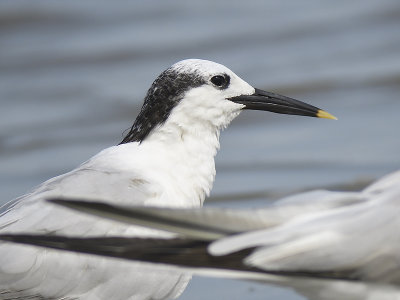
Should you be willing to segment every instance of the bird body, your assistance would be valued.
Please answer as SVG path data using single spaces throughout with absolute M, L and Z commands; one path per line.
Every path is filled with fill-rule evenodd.
M 97 237 L 92 239 L 78 238 L 25 235 L 0 236 L 4 240 L 124 259 L 156 263 L 161 270 L 169 265 L 194 274 L 250 280 L 287 286 L 314 300 L 331 299 L 363 300 L 400 299 L 400 275 L 399 266 L 400 256 L 399 219 L 400 171 L 384 177 L 360 192 L 335 192 L 320 190 L 293 195 L 265 207 L 251 210 L 238 210 L 214 208 L 190 209 L 113 206 L 103 203 L 61 199 L 51 201 L 76 210 L 129 224 L 138 224 L 179 234 L 181 238 L 163 239 L 136 239 Z
M 172 237 L 170 233 L 123 224 L 75 213 L 47 203 L 43 199 L 58 197 L 80 198 L 88 201 L 94 199 L 121 205 L 185 207 L 200 207 L 211 190 L 215 175 L 214 158 L 219 147 L 219 134 L 246 105 L 248 100 L 259 109 L 276 111 L 276 107 L 282 107 L 284 113 L 326 117 L 321 110 L 286 97 L 256 90 L 224 66 L 204 60 L 186 60 L 177 63 L 165 71 L 156 79 L 146 95 L 141 112 L 121 144 L 105 149 L 72 171 L 46 181 L 28 194 L 10 202 L 2 207 L 0 218 L 0 233 L 28 232 L 42 234 L 88 237 L 98 236 Z M 140 263 L 132 264 L 77 254 L 65 253 L 18 245 L 2 244 L 0 248 L 0 299 L 115 299 L 163 299 L 174 298 L 181 293 L 191 276 L 166 270 L 154 272 Z
M 168 204 L 168 199 L 175 199 L 169 205 L 178 207 L 199 206 L 204 197 L 205 191 L 197 190 L 202 192 L 197 194 L 189 190 L 173 188 L 181 186 L 174 183 L 175 177 L 171 174 L 174 169 L 173 160 L 163 160 L 164 164 L 159 161 L 164 157 L 161 152 L 152 160 L 148 156 L 151 152 L 146 152 L 144 147 L 138 147 L 138 143 L 129 143 L 109 148 L 101 152 L 90 160 L 71 172 L 52 179 L 44 183 L 31 193 L 17 200 L 0 219 L 3 232 L 30 232 L 86 236 L 103 235 L 166 236 L 159 232 L 126 225 L 77 214 L 49 205 L 42 201 L 48 197 L 60 196 L 82 197 L 89 199 L 97 196 L 104 200 L 113 199 L 113 203 L 145 205 L 162 205 L 163 201 Z M 29 298 L 33 296 L 62 298 L 65 294 L 78 296 L 82 299 L 156 299 L 171 298 L 180 293 L 191 277 L 165 271 L 149 276 L 140 265 L 132 266 L 116 261 L 116 262 L 79 255 L 62 255 L 61 261 L 59 254 L 41 249 L 11 245 L 0 245 L 0 252 L 0 290 L 4 291 L 4 299 L 10 299 L 14 296 Z M 144 160 L 151 161 L 148 173 L 139 171 Z M 196 180 L 212 184 L 211 180 L 207 181 L 201 178 Z M 157 178 L 169 180 L 169 184 Z M 171 162 L 171 166 L 164 163 Z M 133 280 L 131 274 L 135 274 Z M 40 282 L 44 279 L 46 283 Z

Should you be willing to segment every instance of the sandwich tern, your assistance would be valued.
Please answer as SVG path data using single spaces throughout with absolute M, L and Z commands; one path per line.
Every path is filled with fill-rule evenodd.
M 225 66 L 206 60 L 190 59 L 178 62 L 160 74 L 147 92 L 142 108 L 133 125 L 120 144 L 103 150 L 70 172 L 53 178 L 40 185 L 31 192 L 4 205 L 0 212 L 0 232 L 4 234 L 27 232 L 41 234 L 77 236 L 81 237 L 102 236 L 171 237 L 168 233 L 135 226 L 131 226 L 72 212 L 45 202 L 45 198 L 62 197 L 86 199 L 99 199 L 105 202 L 122 205 L 184 207 L 200 207 L 211 190 L 215 175 L 214 157 L 219 147 L 219 133 L 244 109 L 271 111 L 271 112 L 334 119 L 332 115 L 314 106 L 283 96 L 253 88 Z M 182 292 L 190 279 L 190 275 L 165 270 L 156 272 L 140 263 L 132 264 L 91 256 L 72 253 L 65 253 L 7 243 L 0 246 L 0 298 L 5 299 L 124 299 L 158 299 L 175 298 Z

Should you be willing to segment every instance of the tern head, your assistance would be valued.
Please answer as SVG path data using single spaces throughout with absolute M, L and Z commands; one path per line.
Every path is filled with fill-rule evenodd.
M 225 66 L 211 61 L 196 59 L 188 59 L 176 63 L 160 74 L 151 86 L 147 93 L 141 110 L 132 127 L 121 143 L 141 142 L 155 130 L 161 128 L 167 124 L 173 124 L 177 128 L 198 130 L 199 126 L 218 130 L 225 127 L 244 109 L 271 111 L 276 113 L 298 115 L 332 119 L 337 119 L 319 108 L 291 98 L 257 89 L 247 83 Z

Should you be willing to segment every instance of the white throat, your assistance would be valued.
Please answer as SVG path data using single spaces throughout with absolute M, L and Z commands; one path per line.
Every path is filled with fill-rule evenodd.
M 196 89 L 192 89 L 181 102 L 174 108 L 166 122 L 162 125 L 154 129 L 142 143 L 141 147 L 157 149 L 158 167 L 164 178 L 168 178 L 169 185 L 164 187 L 171 192 L 166 199 L 161 201 L 167 201 L 172 198 L 180 206 L 201 206 L 211 190 L 216 175 L 214 158 L 219 148 L 219 140 L 220 130 L 226 127 L 240 112 L 242 105 L 226 100 L 221 101 L 220 105 L 216 105 L 216 101 L 211 105 L 209 100 L 203 99 L 196 93 Z

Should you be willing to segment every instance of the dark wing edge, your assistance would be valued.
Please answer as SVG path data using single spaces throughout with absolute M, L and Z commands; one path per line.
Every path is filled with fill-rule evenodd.
M 226 255 L 218 256 L 214 256 L 208 253 L 207 248 L 211 242 L 189 239 L 175 238 L 169 239 L 143 238 L 111 237 L 102 237 L 80 238 L 60 236 L 21 234 L 0 234 L 0 240 L 10 242 L 22 244 L 95 255 L 122 259 L 126 260 L 168 265 L 186 269 L 196 275 L 196 270 L 221 270 L 235 273 L 236 275 L 228 276 L 240 279 L 252 279 L 256 281 L 264 281 L 262 275 L 267 275 L 266 281 L 270 281 L 269 275 L 291 277 L 297 277 L 315 279 L 331 279 L 358 281 L 360 280 L 354 276 L 355 272 L 348 270 L 329 272 L 331 271 L 322 272 L 304 271 L 264 270 L 248 266 L 243 263 L 244 259 L 255 249 L 251 248 L 246 249 Z M 247 276 L 252 273 L 255 276 Z

